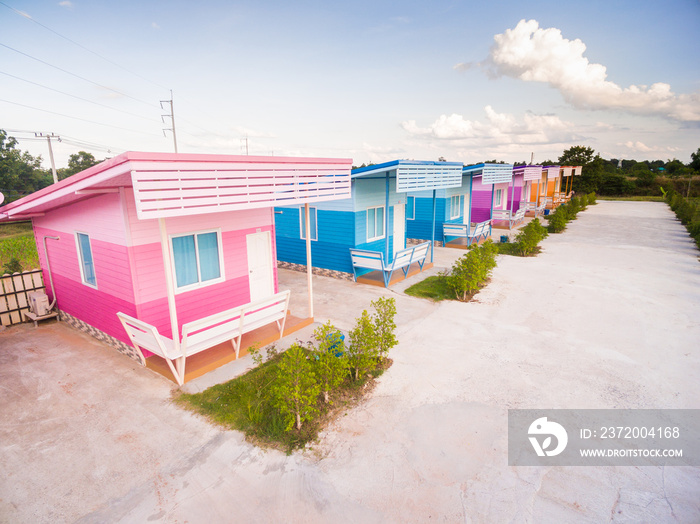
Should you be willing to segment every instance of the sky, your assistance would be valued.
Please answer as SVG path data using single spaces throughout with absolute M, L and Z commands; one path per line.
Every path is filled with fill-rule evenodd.
M 177 1 L 0 0 L 0 127 L 18 139 L 18 148 L 42 157 L 44 166 L 50 166 L 47 140 L 35 134 L 58 134 L 52 145 L 57 168 L 66 166 L 70 155 L 85 149 L 99 160 L 126 151 L 174 151 L 169 101 L 172 93 L 178 152 L 353 158 L 354 165 L 402 159 L 457 161 L 467 163 L 494 160 L 540 163 L 556 159 L 570 146 L 587 145 L 605 158 L 688 161 L 700 144 L 700 0 L 534 1 L 384 1 Z

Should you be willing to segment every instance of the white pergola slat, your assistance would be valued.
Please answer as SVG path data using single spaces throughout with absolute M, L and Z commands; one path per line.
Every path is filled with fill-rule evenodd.
M 165 170 L 162 162 L 148 170 L 132 170 L 131 174 L 138 217 L 144 219 L 194 215 L 198 214 L 308 203 L 351 197 L 350 165 L 328 164 L 281 164 L 277 166 L 257 164 L 244 164 L 228 165 L 226 170 L 215 170 L 208 164 L 204 170 L 193 164 L 193 170 L 184 170 L 181 162 L 178 170 Z
M 561 172 L 564 177 L 568 177 L 573 175 L 574 168 L 570 166 L 562 166 L 561 171 Z
M 477 164 L 479 165 L 465 167 L 463 171 L 466 174 L 471 174 L 474 176 L 482 175 L 482 185 L 491 185 L 501 183 L 510 183 L 513 176 L 513 164 Z
M 526 165 L 528 166 L 518 166 L 513 169 L 513 175 L 523 174 L 523 181 L 539 180 L 541 179 L 542 171 L 542 166 Z
M 462 164 L 447 164 L 443 165 L 435 164 L 431 165 L 409 164 L 398 164 L 396 177 L 397 179 L 396 189 L 397 193 L 405 193 L 411 191 L 415 191 L 441 189 L 459 187 L 462 185 Z

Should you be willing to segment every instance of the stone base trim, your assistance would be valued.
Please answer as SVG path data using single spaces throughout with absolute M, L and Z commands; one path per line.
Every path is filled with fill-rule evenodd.
M 98 340 L 111 346 L 121 353 L 136 361 L 145 367 L 145 361 L 133 346 L 128 345 L 121 341 L 111 336 L 75 317 L 63 311 L 58 310 L 60 320 L 66 323 L 72 327 L 89 335 Z
M 341 280 L 354 281 L 354 278 L 352 274 L 340 271 L 321 268 L 312 267 L 312 274 L 316 275 L 329 277 Z M 280 268 L 307 273 L 307 265 L 297 264 L 281 261 L 277 261 L 277 267 Z
M 406 241 L 406 245 L 408 246 L 413 245 L 417 245 L 426 242 L 430 242 L 430 239 L 417 239 L 407 238 Z M 436 239 L 435 243 L 435 247 L 443 247 L 443 242 Z

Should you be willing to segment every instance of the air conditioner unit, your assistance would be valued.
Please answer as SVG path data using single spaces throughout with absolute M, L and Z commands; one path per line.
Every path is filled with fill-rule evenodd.
M 32 291 L 27 294 L 29 304 L 28 305 L 31 312 L 35 315 L 39 317 L 47 315 L 50 312 L 48 296 L 44 292 L 40 291 Z

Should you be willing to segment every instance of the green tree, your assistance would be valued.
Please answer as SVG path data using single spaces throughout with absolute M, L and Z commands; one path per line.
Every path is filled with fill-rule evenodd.
M 692 153 L 691 154 L 691 162 L 689 165 L 692 169 L 698 173 L 700 173 L 700 147 L 696 152 Z
M 356 381 L 365 376 L 374 366 L 377 349 L 377 341 L 374 326 L 367 310 L 363 310 L 361 316 L 356 319 L 355 327 L 349 332 L 349 346 L 347 351 L 350 368 L 352 369 Z
M 313 335 L 319 346 L 313 352 L 313 360 L 315 373 L 318 379 L 319 385 L 324 397 L 324 401 L 328 404 L 330 392 L 341 384 L 347 375 L 348 371 L 348 362 L 345 352 L 345 344 L 341 333 L 329 322 L 320 326 L 315 330 Z
M 22 152 L 16 148 L 17 142 L 15 138 L 8 136 L 4 130 L 0 130 L 0 190 L 5 196 L 5 203 L 11 202 L 49 185 L 52 181 L 51 175 L 41 168 L 41 157 L 33 157 L 27 152 Z
M 306 351 L 300 344 L 293 344 L 285 353 L 280 362 L 274 394 L 276 406 L 285 418 L 287 432 L 294 427 L 300 431 L 303 422 L 310 420 L 318 413 L 317 402 L 320 390 L 316 377 L 308 360 Z
M 67 168 L 59 169 L 57 173 L 59 180 L 61 180 L 79 172 L 83 171 L 101 162 L 95 159 L 95 157 L 90 153 L 84 151 L 80 151 L 76 154 L 70 155 Z
M 574 192 L 590 192 L 599 191 L 605 170 L 605 162 L 590 146 L 573 146 L 563 152 L 558 161 L 559 165 L 565 165 L 582 166 L 582 175 L 575 177 L 572 183 Z
M 383 359 L 388 355 L 389 350 L 397 345 L 398 341 L 395 335 L 396 325 L 394 320 L 396 313 L 396 303 L 394 298 L 380 298 L 370 303 L 375 310 L 375 314 L 372 317 L 377 344 L 378 356 Z

